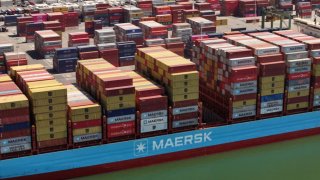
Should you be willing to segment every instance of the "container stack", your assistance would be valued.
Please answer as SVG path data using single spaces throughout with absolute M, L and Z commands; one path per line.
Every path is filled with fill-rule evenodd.
M 118 69 L 103 59 L 96 59 L 92 60 L 79 61 L 78 63 L 76 75 L 78 84 L 86 89 L 90 94 L 98 99 L 102 107 L 104 115 L 106 116 L 106 121 L 102 123 L 106 124 L 103 130 L 106 134 L 107 141 L 114 141 L 126 139 L 131 139 L 135 137 L 136 120 L 135 95 L 135 90 L 132 78 L 127 75 L 122 71 Z
M 283 10 L 288 11 L 292 11 L 293 9 L 293 5 L 292 0 L 279 0 L 275 1 L 277 3 L 276 6 Z
M 136 43 L 133 41 L 127 41 L 123 42 L 118 42 L 116 43 L 119 55 L 119 65 L 122 66 L 127 66 L 134 65 L 135 59 L 136 48 Z
M 11 79 L 8 75 L 4 74 L 0 76 L 0 120 L 0 157 L 17 157 L 24 152 L 29 151 L 30 155 L 31 145 L 31 131 L 29 111 L 29 102 L 27 98 L 16 85 Z
M 313 88 L 313 105 L 314 109 L 319 109 L 320 105 L 320 54 L 320 39 L 304 34 L 292 30 L 288 30 L 286 31 L 278 31 L 274 32 L 274 33 L 294 40 L 302 43 L 306 44 L 308 49 L 310 58 L 311 58 L 313 63 L 312 66 L 312 81 L 311 85 Z
M 126 71 L 126 74 L 133 78 L 133 85 L 135 88 L 136 106 L 139 113 L 137 124 L 138 124 L 138 131 L 142 137 L 152 135 L 158 135 L 162 132 L 167 132 L 168 126 L 168 106 L 167 108 L 168 101 L 167 96 L 164 96 L 164 88 L 160 87 L 154 83 L 150 80 L 143 77 L 137 73 L 133 71 Z
M 103 29 L 102 28 L 102 21 L 100 20 L 94 20 L 92 21 L 86 21 L 85 24 L 85 32 L 88 33 L 89 37 L 93 37 L 94 35 L 95 30 Z
M 311 0 L 310 3 L 311 1 L 312 9 L 319 9 L 320 7 L 320 1 L 318 0 Z
M 207 3 L 210 3 L 211 10 L 215 11 L 215 15 L 216 13 L 218 15 L 216 12 L 219 11 L 220 13 L 221 7 L 219 0 L 206 0 Z
M 55 32 L 61 36 L 62 36 L 62 32 L 66 31 L 65 30 L 65 29 L 61 22 L 57 21 L 45 21 L 47 22 L 43 22 L 44 30 L 51 30 Z
M 22 16 L 20 15 L 5 15 L 4 18 L 4 25 L 7 26 L 16 26 L 17 24 L 17 18 Z
M 183 22 L 186 22 L 188 18 L 199 17 L 200 15 L 200 14 L 199 10 L 195 9 L 188 9 L 190 10 L 184 9 L 183 12 Z
M 90 95 L 73 85 L 66 85 L 67 91 L 68 105 L 67 116 L 69 121 L 71 121 L 71 125 L 70 129 L 72 134 L 69 134 L 69 143 L 75 146 L 88 145 L 92 145 L 89 143 L 95 143 L 102 139 L 102 118 L 101 109 L 100 105 L 95 102 L 90 96 Z
M 139 25 L 141 28 L 145 39 L 152 39 L 161 38 L 163 39 L 168 37 L 168 32 L 167 27 L 157 22 L 153 21 L 143 21 L 142 23 L 141 21 Z
M 183 42 L 186 43 L 188 42 L 189 37 L 191 37 L 192 33 L 192 29 L 190 24 L 188 23 L 177 23 L 173 24 L 172 38 L 173 37 L 181 37 Z
M 114 43 L 116 42 L 116 38 L 115 31 L 112 29 L 102 29 L 100 30 L 95 30 L 94 39 L 94 44 L 101 44 L 110 43 Z
M 82 6 L 83 21 L 85 22 L 89 22 L 94 20 L 94 12 L 97 10 L 96 5 L 93 1 L 85 1 L 83 5 Z
M 183 14 L 184 6 L 182 5 L 171 5 L 169 6 L 171 11 L 172 17 L 172 22 L 175 23 L 183 23 Z
M 146 17 L 152 16 L 152 0 L 137 0 L 137 4 L 136 6 L 141 9 Z
M 88 33 L 84 32 L 72 32 L 74 33 L 69 33 L 68 36 L 69 36 L 68 47 L 73 47 L 89 45 L 90 39 Z
M 143 38 L 143 34 L 141 28 L 130 23 L 124 23 L 120 24 L 116 24 L 114 27 L 115 33 L 116 33 L 116 37 L 118 42 L 127 41 L 133 41 L 138 45 L 142 45 L 144 40 Z
M 198 124 L 198 109 L 199 87 L 199 75 L 196 69 L 196 65 L 188 60 L 162 47 L 150 47 L 146 48 L 141 48 L 137 50 L 136 59 L 136 68 L 138 72 L 145 74 L 157 81 L 163 82 L 168 98 L 169 104 L 173 109 L 169 112 L 172 117 L 172 122 L 169 123 L 170 130 L 176 131 L 177 129 L 184 130 L 196 127 Z
M 187 21 L 190 24 L 193 31 L 193 34 L 207 34 L 214 33 L 216 32 L 216 28 L 213 22 L 208 20 L 201 17 L 194 17 L 192 18 L 188 18 Z
M 164 39 L 159 38 L 157 39 L 146 39 L 144 45 L 147 47 L 160 46 L 165 47 L 165 43 Z
M 238 15 L 241 17 L 252 17 L 256 16 L 256 2 L 257 4 L 256 0 L 240 0 L 239 3 L 239 8 Z
M 184 57 L 184 42 L 182 42 L 182 39 L 178 37 L 179 38 L 166 38 L 165 41 L 165 48 L 179 55 L 180 56 Z
M 79 14 L 76 12 L 65 12 L 67 13 L 62 13 L 64 14 L 65 22 L 65 27 L 77 27 L 79 24 Z
M 40 31 L 44 29 L 43 24 L 43 22 L 36 22 L 34 23 L 27 23 L 26 26 L 26 42 L 34 42 L 35 34 L 36 31 Z
M 38 22 L 44 22 L 48 20 L 48 15 L 44 13 L 39 13 L 37 14 L 31 14 L 31 16 L 33 19 L 33 21 L 37 23 Z
M 62 28 L 65 28 L 66 26 L 66 19 L 63 13 L 61 12 L 55 12 L 51 13 L 47 13 L 48 17 L 48 21 L 59 21 L 61 24 Z
M 88 45 L 84 46 L 78 46 L 79 58 L 80 60 L 91 59 L 99 58 L 99 51 L 97 47 L 98 46 L 92 45 Z
M 279 47 L 263 41 L 241 34 L 237 35 L 224 36 L 227 40 L 233 44 L 244 46 L 252 50 L 254 54 L 259 68 L 258 93 L 259 93 L 258 100 L 259 104 L 258 105 L 257 118 L 267 118 L 279 116 L 283 115 L 283 109 L 285 105 L 284 99 L 285 95 L 284 96 L 285 90 L 284 91 L 285 83 L 285 79 L 286 69 L 284 60 L 282 55 L 280 52 Z
M 171 10 L 169 6 L 154 6 L 153 8 L 153 12 L 154 16 L 159 15 L 171 14 Z
M 28 35 L 26 33 L 26 27 L 28 23 L 33 23 L 33 19 L 30 15 L 29 17 L 18 17 L 17 20 L 17 34 L 20 38 L 21 37 Z
M 109 20 L 109 26 L 114 26 L 116 24 L 123 23 L 124 21 L 124 12 L 122 8 L 120 7 L 111 7 L 113 8 L 108 8 Z
M 57 48 L 62 48 L 62 43 L 61 36 L 60 36 L 55 32 L 51 30 L 44 30 L 42 31 L 36 31 L 35 34 L 35 50 L 44 58 L 50 58 L 54 56 L 55 50 Z
M 53 76 L 43 69 L 41 70 L 31 70 L 26 66 L 21 66 L 20 71 L 16 73 L 16 79 L 20 87 L 23 87 L 24 92 L 30 100 L 32 114 L 31 114 L 35 127 L 36 131 L 36 147 L 40 153 L 54 151 L 58 150 L 65 149 L 67 144 L 67 121 L 66 117 L 67 97 L 67 91 L 64 85 L 55 80 Z
M 136 25 L 138 25 L 140 18 L 144 16 L 144 12 L 139 8 L 132 5 L 128 5 L 130 6 L 123 7 L 124 15 L 124 22 L 127 22 L 132 23 Z
M 257 7 L 256 15 L 258 16 L 262 16 L 263 12 L 263 9 L 267 8 L 269 5 L 269 1 L 267 0 L 256 0 L 256 5 L 257 5 L 256 9 Z
M 267 42 L 271 43 L 280 47 L 282 53 L 285 59 L 287 71 L 286 82 L 286 93 L 287 91 L 285 113 L 288 114 L 294 113 L 302 111 L 309 111 L 309 95 L 311 72 L 311 67 L 312 63 L 310 58 L 308 58 L 308 53 L 306 50 L 306 45 L 290 39 L 282 37 L 278 35 L 266 32 L 267 33 L 251 33 L 250 35 L 263 40 Z
M 223 0 L 221 3 L 221 15 L 226 16 L 235 16 L 237 14 L 239 2 L 238 0 Z
M 4 54 L 9 52 L 13 52 L 14 50 L 13 44 L 1 44 L 0 47 L 0 74 L 6 74 L 8 69 L 6 69 L 6 63 Z
M 208 20 L 215 22 L 216 20 L 216 16 L 214 11 L 212 10 L 211 5 L 211 4 L 207 2 L 203 3 L 196 3 L 195 6 L 196 9 L 199 10 L 200 14 L 200 17 L 202 17 Z
M 312 7 L 310 2 L 299 2 L 296 4 L 296 8 L 297 14 L 298 14 L 300 18 L 310 19 L 312 14 Z
M 119 59 L 119 52 L 115 43 L 108 43 L 106 44 L 98 44 L 97 46 L 99 50 L 100 57 L 104 59 L 113 65 L 113 66 L 118 67 L 120 66 Z
M 108 10 L 106 9 L 97 9 L 94 13 L 94 20 L 100 20 L 102 22 L 102 26 L 104 27 L 109 26 L 109 17 Z
M 27 59 L 26 58 L 26 53 L 22 52 L 6 52 L 8 53 L 4 53 L 6 68 L 7 70 L 11 69 L 9 68 L 13 66 L 18 66 L 27 65 L 28 63 Z
M 71 47 L 67 48 L 62 48 L 56 49 L 53 59 L 53 69 L 56 71 L 54 72 L 60 73 L 75 72 L 76 64 L 77 66 L 78 56 L 78 49 L 75 47 Z
M 168 31 L 171 30 L 172 30 L 172 15 L 170 14 L 164 14 L 162 15 L 156 15 L 156 22 L 157 22 L 165 26 L 166 26 Z
M 255 119 L 257 100 L 256 102 L 257 94 L 257 66 L 255 66 L 255 59 L 252 55 L 252 51 L 245 47 L 236 46 L 226 42 L 226 40 L 218 39 L 196 40 L 196 48 L 193 50 L 200 55 L 193 58 L 198 58 L 197 61 L 200 72 L 200 79 L 201 99 L 205 106 L 222 118 L 226 122 L 238 122 Z M 206 122 L 210 124 L 215 122 Z

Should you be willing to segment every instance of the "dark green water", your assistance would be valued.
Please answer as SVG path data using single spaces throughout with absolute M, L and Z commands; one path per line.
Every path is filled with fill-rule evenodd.
M 266 145 L 243 149 L 212 155 L 167 163 L 140 168 L 131 169 L 122 171 L 85 177 L 78 179 L 109 180 L 125 180 L 127 179 L 134 180 L 201 180 L 205 179 L 216 180 L 320 180 L 320 136 L 314 136 L 305 138 Z

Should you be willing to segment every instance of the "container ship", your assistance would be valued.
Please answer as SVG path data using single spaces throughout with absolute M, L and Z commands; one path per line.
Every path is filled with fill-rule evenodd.
M 25 52 L 14 52 L 14 45 L 9 43 L 0 43 L 0 179 L 32 179 L 36 178 L 65 179 L 205 155 L 240 148 L 313 135 L 320 134 L 320 39 L 291 30 L 262 29 L 250 31 L 246 30 L 222 33 L 216 33 L 216 25 L 226 23 L 222 20 L 217 20 L 210 10 L 216 2 L 195 4 L 195 10 L 189 2 L 181 2 L 173 5 L 153 7 L 152 1 L 137 1 L 137 6 L 121 7 L 114 7 L 86 2 L 80 7 L 81 17 L 84 21 L 85 32 L 75 31 L 65 33 L 67 27 L 78 26 L 77 7 L 70 13 L 67 7 L 37 7 L 32 14 L 21 17 L 16 15 L 4 16 L 5 23 L 14 23 L 17 27 L 17 35 L 25 38 L 27 43 L 34 43 L 34 50 L 41 60 L 49 59 L 53 66 L 52 70 L 39 63 L 28 63 L 30 59 Z M 64 73 L 75 78 L 69 82 L 62 82 L 57 78 Z M 235 4 L 231 3 L 231 8 L 223 9 L 222 13 L 230 14 Z M 241 6 L 246 6 L 247 1 L 243 1 Z M 52 8 L 55 12 L 44 12 Z

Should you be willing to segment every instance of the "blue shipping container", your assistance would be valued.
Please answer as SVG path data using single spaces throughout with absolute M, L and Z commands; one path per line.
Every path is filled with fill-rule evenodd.
M 32 126 L 30 126 L 30 122 L 28 121 L 26 122 L 24 122 L 12 124 L 5 124 L 1 126 L 0 127 L 0 132 L 16 131 L 17 130 L 28 129 Z
M 93 45 L 87 45 L 85 46 L 78 46 L 78 51 L 81 52 L 85 52 L 98 51 L 98 50 L 97 46 Z
M 104 114 L 108 117 L 113 117 L 126 115 L 130 114 L 134 114 L 136 110 L 134 109 L 136 108 L 128 108 L 126 109 L 114 110 L 110 111 L 104 110 Z
M 270 101 L 279 100 L 283 99 L 283 94 L 273 94 L 275 95 L 261 96 L 261 102 L 266 102 Z

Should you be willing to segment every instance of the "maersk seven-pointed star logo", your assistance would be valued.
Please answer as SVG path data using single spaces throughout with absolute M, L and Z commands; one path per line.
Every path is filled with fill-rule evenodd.
M 140 141 L 135 141 L 134 146 L 134 155 L 137 156 L 143 155 L 148 153 L 148 141 L 146 140 L 138 140 Z

